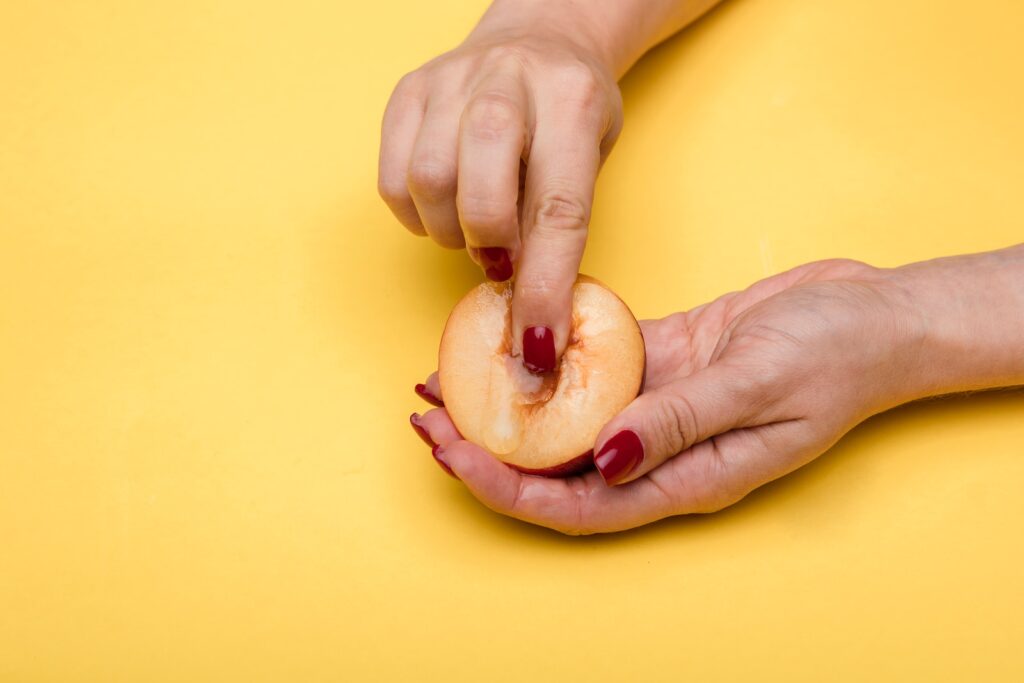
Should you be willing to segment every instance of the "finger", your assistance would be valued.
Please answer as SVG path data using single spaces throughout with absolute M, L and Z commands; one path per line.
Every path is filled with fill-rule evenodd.
M 523 244 L 512 304 L 513 338 L 528 368 L 540 372 L 552 370 L 568 342 L 573 284 L 577 277 L 586 242 L 595 182 L 601 160 L 601 142 L 609 128 L 610 114 L 591 98 L 567 97 L 560 102 L 538 107 L 536 128 L 531 144 L 525 191 Z
M 379 194 L 399 221 L 414 234 L 426 236 L 425 230 L 407 186 L 407 174 L 415 141 L 423 119 L 424 103 L 412 76 L 406 76 L 398 85 L 390 99 L 385 111 L 382 124 L 378 176 L 378 188 Z
M 410 424 L 414 431 L 431 450 L 432 455 L 439 466 L 448 474 L 457 479 L 458 478 L 447 464 L 436 455 L 443 445 L 451 443 L 462 438 L 451 421 L 446 411 L 442 409 L 429 411 L 425 416 L 414 412 L 410 417 Z
M 456 210 L 456 196 L 458 127 L 460 109 L 456 108 L 454 101 L 433 101 L 428 105 L 413 147 L 407 173 L 408 189 L 426 231 L 433 240 L 443 247 L 457 249 L 465 245 Z
M 439 373 L 436 371 L 429 375 L 425 382 L 425 387 L 431 394 L 440 399 L 443 400 L 439 379 Z
M 432 445 L 446 446 L 463 438 L 455 426 L 446 410 L 442 409 L 433 409 L 418 418 L 417 423 L 426 433 Z
M 425 383 L 415 385 L 414 390 L 416 394 L 429 403 L 437 407 L 444 407 L 443 399 L 441 394 L 440 385 L 437 372 L 433 372 L 428 378 Z
M 751 372 L 723 364 L 710 366 L 692 375 L 671 382 L 641 395 L 606 425 L 599 434 L 595 446 L 595 465 L 607 484 L 612 485 L 630 482 L 695 444 L 734 428 L 749 426 L 767 397 Z
M 523 474 L 502 463 L 481 448 L 467 441 L 457 441 L 437 449 L 437 455 L 484 505 L 501 514 L 573 535 L 618 531 L 642 525 L 677 513 L 669 498 L 651 481 L 643 479 L 629 486 L 610 488 L 605 486 L 596 473 L 567 479 L 551 479 Z
M 458 181 L 457 202 L 459 218 L 466 241 L 473 257 L 483 268 L 490 280 L 503 281 L 512 277 L 512 264 L 517 257 L 519 248 L 518 204 L 520 166 L 529 128 L 530 106 L 522 81 L 516 73 L 499 72 L 482 81 L 468 103 L 461 119 L 458 152 Z
M 737 502 L 754 489 L 786 474 L 814 459 L 827 448 L 806 422 L 795 420 L 730 431 L 701 442 L 681 453 L 637 481 L 627 484 L 626 488 L 648 480 L 666 495 L 669 505 L 679 514 L 714 512 Z

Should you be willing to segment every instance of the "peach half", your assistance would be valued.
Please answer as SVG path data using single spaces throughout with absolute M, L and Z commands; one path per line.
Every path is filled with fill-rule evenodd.
M 512 339 L 510 310 L 512 283 L 483 283 L 469 292 L 452 310 L 442 337 L 439 356 L 439 378 L 447 412 L 464 438 L 488 450 L 497 458 L 523 472 L 548 476 L 570 476 L 592 466 L 594 442 L 602 427 L 636 397 L 642 384 L 645 362 L 645 348 L 639 325 L 626 304 L 598 280 L 581 275 L 573 287 L 573 306 L 568 345 L 555 371 L 537 376 L 526 369 Z

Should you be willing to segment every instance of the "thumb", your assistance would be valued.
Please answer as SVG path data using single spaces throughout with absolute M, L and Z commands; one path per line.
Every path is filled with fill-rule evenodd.
M 741 370 L 721 365 L 713 365 L 688 377 L 669 383 L 638 397 L 602 429 L 595 444 L 595 465 L 608 485 L 620 484 L 638 478 L 677 454 L 704 440 L 735 428 L 749 426 L 757 411 L 756 384 Z

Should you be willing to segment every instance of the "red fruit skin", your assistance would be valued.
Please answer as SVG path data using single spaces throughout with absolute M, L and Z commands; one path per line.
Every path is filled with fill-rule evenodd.
M 580 474 L 594 467 L 593 458 L 593 450 L 591 450 L 567 462 L 548 468 L 534 469 L 526 468 L 510 464 L 510 467 L 524 474 L 540 476 L 552 478 L 564 478 Z

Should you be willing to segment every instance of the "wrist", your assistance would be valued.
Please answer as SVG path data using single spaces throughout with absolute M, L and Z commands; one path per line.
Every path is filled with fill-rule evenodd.
M 621 0 L 610 3 L 598 2 L 583 5 L 567 0 L 495 0 L 478 24 L 466 39 L 466 43 L 497 43 L 520 39 L 550 40 L 569 44 L 576 50 L 584 53 L 608 72 L 614 80 L 620 77 L 633 63 L 628 57 L 636 49 L 634 45 L 639 39 L 629 21 L 630 15 L 617 5 Z
M 1024 384 L 1024 244 L 1000 251 L 921 262 L 881 272 L 888 283 L 899 322 L 897 328 L 907 372 L 901 391 L 903 401 L 944 394 Z

